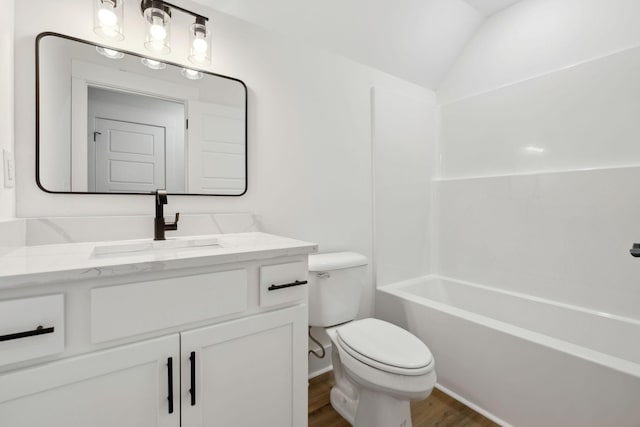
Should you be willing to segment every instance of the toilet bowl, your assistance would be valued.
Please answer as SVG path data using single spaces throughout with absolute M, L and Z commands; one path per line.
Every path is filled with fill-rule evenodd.
M 310 313 L 310 325 L 324 327 L 332 343 L 332 356 L 335 384 L 331 391 L 331 403 L 334 409 L 354 427 L 412 427 L 409 400 L 426 398 L 431 392 L 436 380 L 433 357 L 427 346 L 406 330 L 387 322 L 372 318 L 353 320 L 358 309 L 361 286 L 363 282 L 355 273 L 367 264 L 367 257 L 350 252 L 313 255 L 309 256 L 310 285 L 309 309 Z

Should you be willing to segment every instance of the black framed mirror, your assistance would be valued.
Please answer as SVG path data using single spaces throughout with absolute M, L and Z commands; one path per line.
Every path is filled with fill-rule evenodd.
M 39 34 L 36 40 L 36 181 L 41 190 L 52 193 L 106 194 L 147 194 L 158 189 L 165 189 L 170 194 L 241 196 L 247 192 L 247 87 L 241 80 L 230 77 L 193 69 L 124 51 L 120 51 L 61 34 L 47 32 Z

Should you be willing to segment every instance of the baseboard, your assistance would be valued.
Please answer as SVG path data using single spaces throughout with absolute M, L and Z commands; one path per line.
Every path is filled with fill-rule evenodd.
M 310 379 L 332 370 L 331 353 L 331 344 L 324 345 L 325 353 L 325 358 L 320 359 L 315 356 L 311 354 L 308 355 L 308 378 Z
M 487 418 L 503 427 L 514 427 L 508 423 L 491 413 L 485 410 L 477 405 L 445 387 L 438 383 L 436 383 L 435 387 L 442 392 L 448 395 Z

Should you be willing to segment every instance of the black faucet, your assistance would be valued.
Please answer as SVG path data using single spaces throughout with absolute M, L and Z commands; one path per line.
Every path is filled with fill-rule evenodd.
M 640 257 L 640 244 L 638 243 L 634 243 L 632 248 L 630 251 L 631 255 L 634 257 Z
M 179 213 L 176 213 L 174 223 L 166 223 L 164 218 L 163 205 L 167 204 L 167 194 L 166 190 L 158 190 L 153 193 L 156 197 L 155 204 L 154 235 L 154 240 L 165 240 L 165 231 L 178 230 Z

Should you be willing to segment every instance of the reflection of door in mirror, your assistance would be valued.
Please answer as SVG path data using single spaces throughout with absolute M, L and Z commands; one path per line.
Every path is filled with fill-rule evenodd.
M 160 188 L 173 192 L 185 192 L 184 140 L 185 107 L 182 103 L 121 91 L 90 87 L 88 91 L 88 109 L 87 128 L 88 136 L 88 190 L 100 192 L 150 192 Z
M 126 52 L 120 59 L 106 58 L 93 44 L 47 33 L 38 37 L 38 103 L 37 176 L 38 184 L 44 191 L 91 193 L 147 193 L 161 188 L 172 194 L 243 195 L 247 187 L 246 86 L 239 80 L 204 72 L 199 80 L 185 79 L 181 66 L 168 63 L 157 69 L 148 68 L 140 57 Z
M 94 123 L 94 138 L 95 146 L 93 159 L 89 159 L 89 190 L 101 192 L 117 192 L 122 191 L 151 192 L 155 189 L 165 189 L 164 167 L 165 159 L 165 135 L 164 128 L 155 126 L 116 120 L 112 120 L 95 117 L 90 119 L 90 123 Z
M 188 129 L 189 143 L 188 155 L 190 172 L 188 178 L 189 191 L 194 193 L 235 194 L 241 193 L 245 186 L 245 172 L 244 163 L 245 159 L 244 120 L 244 111 L 238 108 L 210 103 L 191 101 L 189 105 L 189 120 L 190 124 Z

